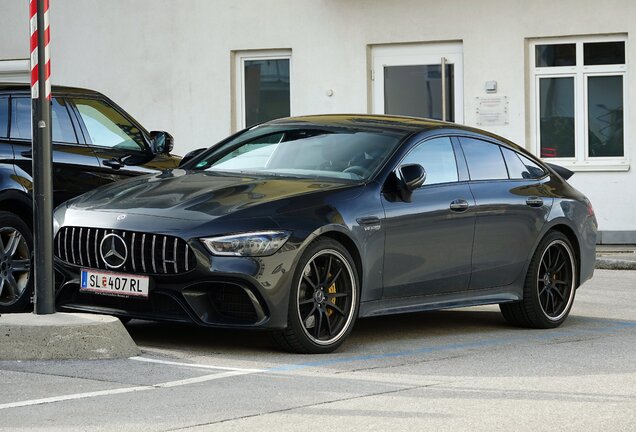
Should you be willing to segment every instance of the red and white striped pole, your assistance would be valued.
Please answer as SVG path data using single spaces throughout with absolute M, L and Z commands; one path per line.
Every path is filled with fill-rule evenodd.
M 39 53 L 38 32 L 38 2 L 35 0 L 30 0 L 30 28 L 31 70 L 31 91 L 33 100 L 39 98 L 39 90 L 38 86 L 39 80 Z M 50 38 L 49 15 L 49 0 L 44 0 L 43 4 L 44 26 L 44 41 L 45 85 L 46 91 L 45 96 L 49 101 L 51 97 L 50 72 L 50 51 L 49 46 Z
M 35 314 L 51 314 L 55 312 L 54 297 L 53 242 L 52 160 L 51 137 L 51 104 L 50 59 L 49 0 L 30 0 L 31 91 L 32 95 L 33 132 L 32 148 L 33 162 L 34 247 Z

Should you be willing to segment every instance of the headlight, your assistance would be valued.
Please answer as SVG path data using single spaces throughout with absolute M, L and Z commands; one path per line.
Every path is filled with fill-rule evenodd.
M 201 240 L 212 254 L 223 256 L 254 256 L 252 257 L 272 255 L 280 249 L 288 239 L 291 233 L 283 231 L 264 231 L 262 232 L 252 232 L 218 237 L 206 238 L 202 238 Z

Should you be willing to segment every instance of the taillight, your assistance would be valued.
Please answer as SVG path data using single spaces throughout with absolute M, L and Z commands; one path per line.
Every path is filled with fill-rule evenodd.
M 588 216 L 594 216 L 595 214 L 593 207 L 589 199 L 586 199 L 587 208 L 587 212 Z

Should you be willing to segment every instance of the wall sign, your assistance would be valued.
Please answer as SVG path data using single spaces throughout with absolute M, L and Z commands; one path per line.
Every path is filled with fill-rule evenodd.
M 476 112 L 476 124 L 480 126 L 500 126 L 509 124 L 509 119 L 508 115 L 509 107 L 508 97 L 504 96 L 500 96 L 498 97 L 477 97 Z

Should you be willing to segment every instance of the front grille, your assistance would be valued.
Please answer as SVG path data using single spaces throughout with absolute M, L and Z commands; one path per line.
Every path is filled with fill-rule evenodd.
M 59 231 L 55 239 L 54 247 L 56 256 L 63 261 L 73 265 L 108 270 L 127 271 L 146 274 L 178 274 L 187 272 L 195 267 L 195 257 L 187 243 L 179 238 L 165 235 L 144 233 L 107 229 L 80 227 L 63 227 Z M 111 268 L 104 262 L 100 250 L 101 243 L 105 236 L 112 233 L 121 237 L 126 245 L 128 253 L 123 265 L 115 269 Z

